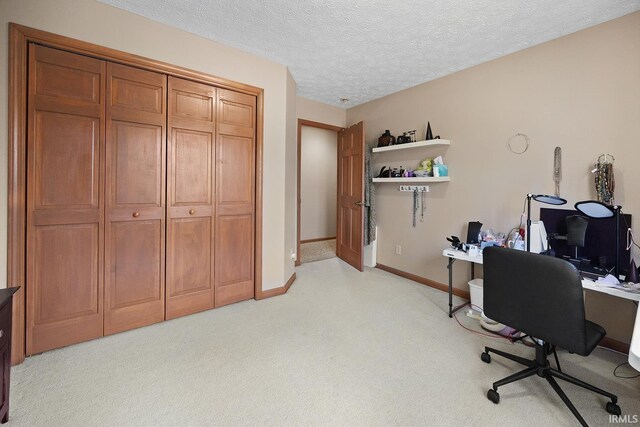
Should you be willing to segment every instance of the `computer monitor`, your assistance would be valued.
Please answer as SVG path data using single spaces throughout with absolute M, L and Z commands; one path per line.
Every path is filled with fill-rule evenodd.
M 591 261 L 592 266 L 599 266 L 600 257 L 606 257 L 605 266 L 606 270 L 612 270 L 615 265 L 616 252 L 615 247 L 616 237 L 615 217 L 598 219 L 589 218 L 585 236 L 585 246 L 578 249 L 578 256 Z M 567 233 L 565 218 L 571 215 L 581 215 L 578 211 L 572 210 L 548 208 L 540 208 L 540 220 L 544 222 L 548 235 L 556 234 L 566 237 Z M 623 213 L 620 218 L 619 255 L 620 274 L 626 276 L 630 262 L 630 251 L 626 249 L 626 240 L 627 226 L 631 227 L 632 215 Z M 568 245 L 566 240 L 550 240 L 550 247 L 554 250 L 557 257 L 574 258 L 574 248 Z M 590 269 L 584 268 L 585 272 Z

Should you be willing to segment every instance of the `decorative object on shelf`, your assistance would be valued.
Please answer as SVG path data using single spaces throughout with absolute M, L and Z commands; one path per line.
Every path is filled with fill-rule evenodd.
M 435 177 L 448 176 L 448 168 L 443 162 L 442 156 L 437 156 L 433 161 L 433 167 L 432 165 L 433 175 Z
M 561 173 L 561 147 L 555 147 L 554 154 L 554 175 L 553 175 L 555 186 L 555 196 L 560 197 L 560 184 L 562 176 Z
M 396 142 L 395 136 L 391 135 L 389 130 L 385 130 L 385 134 L 384 132 L 378 139 L 378 147 L 383 147 L 391 145 L 394 145 Z
M 419 176 L 424 177 L 433 176 L 433 159 L 429 158 L 426 158 L 420 162 L 420 166 L 414 172 L 415 176 Z
M 530 144 L 530 138 L 525 134 L 521 133 L 517 133 L 509 138 L 508 139 L 506 144 L 508 149 L 515 154 L 521 154 L 525 153 L 528 149 Z M 515 144 L 518 143 L 518 145 Z M 516 146 L 516 148 L 513 147 Z
M 390 177 L 395 178 L 399 178 L 403 176 L 404 169 L 403 171 L 402 166 L 400 169 L 396 168 L 391 169 L 390 176 Z
M 430 140 L 434 139 L 433 136 L 429 120 L 428 122 L 425 135 L 425 140 Z
M 597 197 L 598 201 L 602 202 L 609 205 L 614 204 L 614 197 L 615 183 L 613 165 L 615 158 L 609 154 L 601 154 L 598 158 L 595 168 L 591 173 L 595 173 L 595 184 Z
M 399 144 L 404 144 L 413 142 L 411 136 L 407 133 L 409 132 L 403 132 L 403 134 L 397 137 L 396 143 Z
M 380 171 L 377 177 L 380 178 L 386 178 L 390 177 L 390 173 L 391 169 L 387 166 L 383 166 Z
M 406 132 L 410 137 L 410 142 L 416 142 L 416 130 L 411 130 Z

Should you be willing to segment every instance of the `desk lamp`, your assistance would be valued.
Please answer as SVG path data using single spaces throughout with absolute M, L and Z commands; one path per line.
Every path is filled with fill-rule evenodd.
M 527 210 L 526 233 L 526 251 L 530 253 L 531 231 L 531 199 L 535 200 L 542 203 L 554 205 L 563 205 L 567 203 L 566 200 L 557 196 L 538 194 L 539 195 L 527 194 Z
M 575 209 L 588 217 L 598 219 L 615 217 L 615 224 L 616 234 L 615 243 L 616 247 L 615 256 L 615 269 L 614 271 L 616 279 L 619 279 L 619 228 L 620 226 L 619 221 L 621 206 L 615 205 L 610 205 L 594 200 L 580 201 L 574 205 Z

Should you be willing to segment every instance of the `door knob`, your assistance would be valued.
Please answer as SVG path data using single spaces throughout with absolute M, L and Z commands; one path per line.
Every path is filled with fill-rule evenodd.
M 364 206 L 365 204 L 364 202 L 360 201 L 354 203 L 359 206 Z

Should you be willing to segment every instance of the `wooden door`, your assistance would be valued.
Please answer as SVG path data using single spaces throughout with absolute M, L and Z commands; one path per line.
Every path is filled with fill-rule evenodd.
M 336 236 L 336 248 L 337 256 L 357 269 L 363 272 L 363 251 L 364 179 L 364 125 L 362 121 L 338 133 L 338 212 Z
M 218 93 L 216 155 L 216 184 L 215 199 L 216 203 L 215 276 L 215 303 L 216 307 L 254 297 L 255 196 L 255 146 L 256 124 L 256 97 L 219 88 Z
M 169 76 L 169 117 L 168 166 L 167 272 L 166 319 L 214 308 L 214 208 L 213 197 L 214 185 L 215 123 L 216 91 L 214 87 Z
M 103 61 L 32 44 L 29 48 L 27 135 L 27 211 L 26 354 L 32 354 L 99 337 L 103 334 L 103 263 L 104 209 L 103 184 L 105 120 L 104 101 L 106 65 Z
M 107 67 L 106 146 L 106 195 L 105 312 L 104 334 L 111 334 L 161 321 L 164 317 L 165 174 L 166 75 L 110 63 Z

